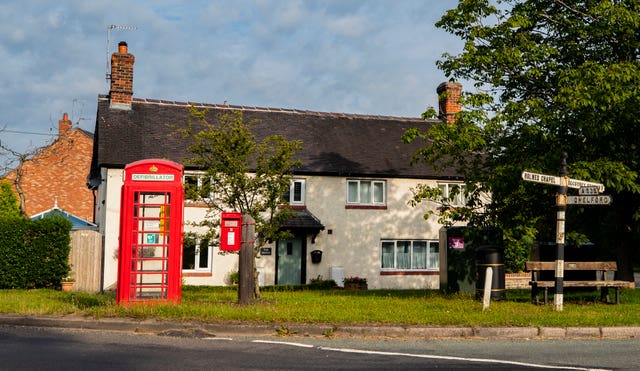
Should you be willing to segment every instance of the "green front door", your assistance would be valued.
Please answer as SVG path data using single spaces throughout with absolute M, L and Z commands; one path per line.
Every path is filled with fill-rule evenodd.
M 277 284 L 283 285 L 286 284 L 302 284 L 303 251 L 303 243 L 301 238 L 293 238 L 295 239 L 279 240 L 277 246 Z

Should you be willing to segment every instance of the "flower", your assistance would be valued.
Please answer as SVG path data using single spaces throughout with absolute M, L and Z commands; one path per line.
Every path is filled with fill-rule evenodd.
M 343 283 L 346 284 L 350 284 L 348 283 L 355 284 L 365 284 L 367 283 L 367 279 L 356 276 L 351 276 L 343 279 Z

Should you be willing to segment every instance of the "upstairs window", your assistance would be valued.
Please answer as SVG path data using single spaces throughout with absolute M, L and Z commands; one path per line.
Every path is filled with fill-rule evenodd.
M 466 186 L 462 183 L 439 183 L 438 186 L 442 192 L 441 200 L 451 205 L 451 206 L 460 207 L 466 206 L 467 201 L 466 192 Z
M 291 183 L 289 190 L 283 194 L 283 201 L 287 202 L 291 205 L 305 205 L 305 187 L 306 183 L 304 179 L 294 179 Z
M 385 181 L 365 180 L 347 180 L 347 204 L 358 205 L 373 205 L 380 206 L 385 205 Z
M 192 174 L 184 175 L 184 195 L 185 201 L 190 202 L 201 202 L 206 201 L 211 198 L 212 189 L 211 186 L 211 178 L 205 175 Z

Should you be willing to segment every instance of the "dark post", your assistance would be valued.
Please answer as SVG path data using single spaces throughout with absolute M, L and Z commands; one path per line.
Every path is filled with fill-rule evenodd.
M 238 299 L 239 304 L 253 304 L 254 284 L 254 250 L 255 222 L 253 218 L 247 214 L 243 214 L 242 221 L 242 234 L 241 247 L 239 255 L 239 276 Z
M 556 237 L 557 253 L 555 275 L 555 284 L 554 307 L 555 311 L 563 311 L 563 287 L 564 265 L 565 224 L 566 204 L 568 183 L 567 168 L 567 153 L 563 151 L 561 161 L 561 166 L 559 171 L 560 183 L 558 190 L 556 205 L 557 205 L 557 230 Z

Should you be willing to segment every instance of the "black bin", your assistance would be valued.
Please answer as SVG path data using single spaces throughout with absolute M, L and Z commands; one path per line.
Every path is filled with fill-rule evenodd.
M 476 279 L 476 299 L 483 299 L 485 282 L 487 268 L 491 267 L 493 271 L 491 286 L 491 300 L 506 300 L 505 277 L 504 256 L 499 246 L 493 245 L 485 245 L 477 248 L 476 253 L 477 281 Z
M 312 263 L 317 264 L 321 262 L 322 256 L 322 251 L 320 250 L 314 250 L 310 252 L 311 256 L 311 259 Z

